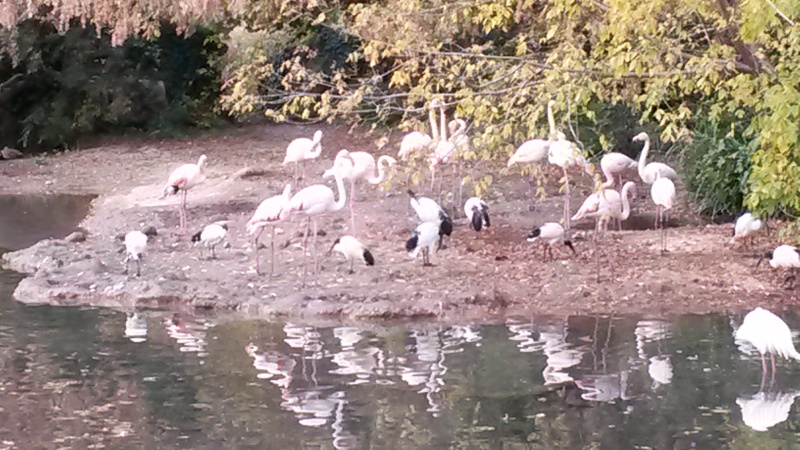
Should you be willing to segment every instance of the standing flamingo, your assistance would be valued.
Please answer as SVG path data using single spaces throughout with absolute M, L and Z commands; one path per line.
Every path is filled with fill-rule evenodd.
M 327 213 L 337 212 L 346 205 L 346 193 L 342 176 L 339 170 L 334 170 L 333 175 L 335 179 L 340 199 L 334 200 L 334 191 L 325 185 L 314 185 L 306 187 L 295 194 L 290 200 L 287 208 L 288 213 L 301 212 L 308 217 L 304 238 L 303 267 L 303 276 L 302 287 L 306 286 L 307 264 L 307 245 L 309 229 L 313 220 L 313 227 L 314 267 L 317 280 L 319 273 L 317 245 L 318 224 L 317 216 Z M 350 164 L 355 165 L 354 161 L 350 159 Z
M 355 215 L 354 211 L 356 192 L 356 183 L 359 179 L 363 179 L 373 185 L 381 184 L 385 177 L 385 172 L 384 163 L 390 167 L 394 166 L 396 161 L 392 156 L 385 155 L 378 157 L 377 166 L 378 173 L 375 175 L 376 165 L 374 157 L 370 154 L 366 152 L 350 152 L 347 150 L 340 150 L 336 157 L 333 167 L 324 172 L 323 177 L 326 179 L 334 175 L 334 171 L 339 171 L 342 178 L 350 181 L 351 186 L 349 207 L 351 211 L 351 234 L 356 235 L 355 222 Z
M 180 233 L 185 233 L 187 229 L 186 219 L 186 199 L 188 190 L 205 181 L 206 177 L 205 173 L 206 155 L 201 155 L 197 164 L 185 164 L 180 166 L 172 172 L 164 189 L 162 198 L 168 195 L 173 195 L 177 193 L 182 190 L 183 194 L 179 209 L 179 227 Z
M 246 230 L 249 235 L 255 234 L 254 247 L 255 245 L 256 267 L 256 273 L 261 276 L 259 258 L 259 244 L 258 239 L 266 226 L 271 226 L 271 241 L 270 280 L 274 273 L 274 244 L 275 224 L 286 218 L 288 214 L 287 208 L 290 200 L 291 188 L 291 184 L 287 184 L 284 189 L 282 194 L 271 197 L 264 200 L 260 203 L 253 215 L 246 225 Z
M 606 178 L 606 180 L 603 185 L 604 187 L 609 188 L 614 187 L 619 177 L 619 185 L 622 186 L 621 177 L 626 171 L 637 167 L 637 161 L 636 161 L 621 153 L 615 152 L 611 152 L 604 155 L 601 159 L 601 169 Z
M 448 123 L 450 134 L 450 141 L 455 145 L 454 155 L 456 162 L 456 180 L 457 184 L 455 188 L 457 192 L 457 196 L 455 200 L 455 204 L 461 204 L 463 197 L 463 174 L 464 158 L 471 149 L 470 139 L 467 134 L 467 124 L 463 119 L 457 118 Z
M 431 172 L 431 191 L 433 192 L 435 181 L 435 174 L 436 170 L 440 165 L 448 163 L 456 150 L 456 147 L 452 140 L 448 140 L 447 131 L 447 123 L 444 103 L 437 99 L 433 101 L 440 109 L 440 138 L 434 147 L 434 151 L 430 158 L 430 163 L 429 168 Z
M 664 163 L 654 162 L 646 164 L 646 160 L 649 153 L 650 145 L 650 140 L 649 136 L 646 132 L 642 132 L 632 138 L 632 142 L 645 142 L 638 161 L 638 170 L 640 177 L 645 184 L 651 185 L 659 178 L 666 178 L 677 181 L 678 177 L 676 171 Z
M 557 130 L 552 110 L 552 106 L 555 104 L 555 100 L 550 100 L 547 105 L 547 113 L 550 130 L 550 145 L 548 159 L 549 163 L 559 166 L 562 170 L 564 175 L 565 191 L 564 216 L 565 228 L 568 233 L 570 229 L 570 199 L 571 193 L 568 175 L 568 169 L 575 166 L 579 167 L 591 176 L 592 174 L 591 168 L 578 148 L 570 141 L 566 139 L 566 135 L 562 132 Z
M 788 359 L 800 360 L 800 356 L 794 347 L 791 331 L 786 323 L 776 315 L 765 309 L 758 307 L 746 315 L 742 324 L 735 332 L 735 339 L 749 342 L 760 352 L 762 359 L 762 378 L 761 387 L 763 388 L 766 378 L 767 368 L 765 355 L 769 352 L 772 365 L 772 378 L 774 382 L 775 370 L 775 362 L 774 355 L 776 354 Z
M 429 118 L 431 129 L 431 135 L 426 134 L 418 131 L 414 131 L 407 134 L 402 139 L 398 156 L 403 161 L 407 160 L 411 154 L 421 151 L 426 151 L 432 147 L 435 143 L 439 141 L 439 135 L 436 122 L 435 108 L 438 106 L 439 99 L 436 99 L 427 106 L 429 114 Z
M 548 157 L 551 141 L 542 139 L 532 139 L 522 143 L 510 158 L 507 164 L 508 168 L 517 163 L 527 163 L 531 164 L 531 171 L 529 179 L 529 184 L 531 200 L 529 209 L 532 213 L 535 209 L 536 197 L 536 180 L 534 175 L 533 164 L 543 161 Z
M 676 194 L 676 189 L 674 183 L 668 178 L 657 178 L 651 187 L 651 196 L 654 202 L 657 206 L 657 210 L 655 222 L 655 227 L 657 230 L 659 222 L 661 225 L 661 252 L 666 252 L 666 232 L 667 212 L 674 205 Z
M 287 148 L 285 158 L 282 164 L 284 166 L 294 161 L 295 165 L 295 177 L 294 184 L 298 185 L 298 164 L 302 164 L 303 168 L 303 175 L 302 179 L 305 180 L 306 175 L 305 168 L 305 161 L 319 157 L 322 151 L 321 143 L 322 135 L 322 131 L 318 130 L 313 134 L 313 139 L 303 138 L 298 138 L 291 141 Z

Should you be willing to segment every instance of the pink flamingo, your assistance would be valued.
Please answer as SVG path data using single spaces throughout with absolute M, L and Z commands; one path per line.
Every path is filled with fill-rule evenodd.
M 246 232 L 251 235 L 255 234 L 256 272 L 260 276 L 259 251 L 259 246 L 258 239 L 266 226 L 271 226 L 271 253 L 270 280 L 274 273 L 274 242 L 275 224 L 285 219 L 288 214 L 287 207 L 290 200 L 291 189 L 291 185 L 287 184 L 284 189 L 282 194 L 271 197 L 266 199 L 260 203 L 252 217 L 246 224 Z
M 185 233 L 187 228 L 186 219 L 186 199 L 188 190 L 205 181 L 206 177 L 205 173 L 206 155 L 201 155 L 197 164 L 183 164 L 172 172 L 164 189 L 162 198 L 168 195 L 173 195 L 177 193 L 182 190 L 183 194 L 179 210 L 180 232 Z

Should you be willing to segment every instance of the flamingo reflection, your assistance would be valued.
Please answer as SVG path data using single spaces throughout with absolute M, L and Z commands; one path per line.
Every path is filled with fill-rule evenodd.
M 741 396 L 735 401 L 741 408 L 743 422 L 748 426 L 757 431 L 766 431 L 771 427 L 788 419 L 790 411 L 796 397 L 800 396 L 800 391 L 793 391 L 785 393 L 779 392 L 772 393 L 761 391 L 752 396 Z
M 139 315 L 139 314 L 135 312 L 126 316 L 124 336 L 132 341 L 132 342 L 137 343 L 145 342 L 147 333 L 147 322 L 144 316 Z
M 206 339 L 207 330 L 213 325 L 201 319 L 195 321 L 191 320 L 187 320 L 176 314 L 169 318 L 165 318 L 164 321 L 168 335 L 175 340 L 180 345 L 179 350 L 183 352 L 195 353 L 200 357 L 208 356 L 205 350 L 207 344 Z
M 657 320 L 639 320 L 636 325 L 635 332 L 637 353 L 640 359 L 648 362 L 648 374 L 653 381 L 652 388 L 656 388 L 662 385 L 670 383 L 673 375 L 673 371 L 670 356 L 662 354 L 662 342 L 672 338 L 672 325 L 668 322 Z M 649 357 L 647 350 L 649 347 L 653 352 L 654 356 Z

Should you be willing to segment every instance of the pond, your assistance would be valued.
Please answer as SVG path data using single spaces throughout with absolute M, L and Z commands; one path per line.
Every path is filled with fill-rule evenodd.
M 622 316 L 514 317 L 490 325 L 419 323 L 329 323 L 324 325 L 294 321 L 276 322 L 184 314 L 25 306 L 10 299 L 19 275 L 0 271 L 0 447 L 26 449 L 101 446 L 116 448 L 518 448 L 522 449 L 607 448 L 689 449 L 694 448 L 789 448 L 797 445 L 800 422 L 793 401 L 800 393 L 800 369 L 795 362 L 778 361 L 777 379 L 760 392 L 761 358 L 751 347 L 735 343 L 732 334 L 742 316 L 713 315 L 666 318 Z M 781 314 L 793 329 L 800 329 L 800 315 Z

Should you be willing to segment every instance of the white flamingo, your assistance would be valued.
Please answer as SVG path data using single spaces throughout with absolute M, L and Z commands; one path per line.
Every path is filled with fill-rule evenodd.
M 339 171 L 340 176 L 345 180 L 349 180 L 351 185 L 349 207 L 351 211 L 351 233 L 356 234 L 355 223 L 355 215 L 354 211 L 356 192 L 356 183 L 360 178 L 373 185 L 380 184 L 384 179 L 386 174 L 385 169 L 385 165 L 392 167 L 397 162 L 394 158 L 387 155 L 383 155 L 378 158 L 377 165 L 378 174 L 375 174 L 376 166 L 375 158 L 370 154 L 366 152 L 351 152 L 347 150 L 340 150 L 334 161 L 334 166 L 324 172 L 323 177 L 326 179 L 332 176 L 334 171 Z
M 413 131 L 405 135 L 402 139 L 398 156 L 401 160 L 405 161 L 413 154 L 421 151 L 426 152 L 432 148 L 433 144 L 439 141 L 439 134 L 436 122 L 435 108 L 438 106 L 439 99 L 434 99 L 428 106 L 429 118 L 431 129 L 431 135 L 417 131 Z
M 668 178 L 659 178 L 651 185 L 651 196 L 657 207 L 655 226 L 657 230 L 659 222 L 661 225 L 661 251 L 666 252 L 666 233 L 667 211 L 673 207 L 676 195 L 676 191 L 674 183 Z
M 337 169 L 333 173 L 340 198 L 336 201 L 333 190 L 324 185 L 314 185 L 306 187 L 295 194 L 290 200 L 287 209 L 288 213 L 300 212 L 308 217 L 304 238 L 303 267 L 303 277 L 302 286 L 305 287 L 307 271 L 306 259 L 309 228 L 313 221 L 313 232 L 314 262 L 315 274 L 318 280 L 319 267 L 318 263 L 317 242 L 318 224 L 317 217 L 324 214 L 340 211 L 346 205 L 346 193 L 342 177 Z M 354 160 L 349 162 L 354 165 Z
M 271 226 L 271 242 L 270 279 L 274 273 L 274 243 L 275 225 L 284 219 L 288 216 L 288 205 L 290 200 L 291 190 L 291 184 L 287 184 L 283 190 L 282 194 L 267 198 L 260 203 L 253 215 L 246 225 L 246 230 L 249 235 L 255 235 L 254 244 L 256 260 L 256 273 L 260 276 L 259 248 L 259 244 L 258 240 L 265 227 Z
M 522 143 L 510 158 L 507 164 L 509 168 L 513 165 L 519 163 L 531 165 L 531 171 L 529 179 L 529 183 L 531 202 L 529 209 L 531 211 L 535 211 L 536 193 L 536 180 L 534 175 L 533 164 L 541 162 L 548 158 L 551 141 L 542 139 L 532 139 Z
M 457 192 L 456 204 L 461 204 L 463 197 L 463 158 L 471 149 L 471 144 L 466 132 L 468 127 L 466 122 L 463 119 L 457 118 L 448 123 L 450 134 L 450 140 L 455 146 L 454 156 L 456 159 L 456 178 L 457 184 L 456 188 Z
M 638 172 L 640 177 L 645 184 L 650 185 L 654 183 L 659 178 L 666 178 L 677 181 L 678 177 L 676 171 L 664 163 L 654 162 L 646 164 L 646 160 L 649 153 L 650 145 L 650 140 L 649 136 L 646 132 L 642 132 L 632 138 L 632 142 L 645 142 L 638 161 Z
M 618 177 L 621 185 L 621 177 L 626 171 L 637 167 L 637 161 L 636 161 L 621 153 L 615 152 L 611 152 L 604 155 L 601 159 L 601 168 L 606 180 L 603 185 L 604 187 L 609 188 L 614 187 L 617 183 L 617 179 Z
M 188 190 L 189 190 L 205 181 L 206 177 L 205 172 L 205 167 L 207 159 L 206 155 L 201 155 L 198 160 L 197 164 L 185 164 L 180 166 L 171 173 L 163 192 L 162 198 L 168 195 L 172 195 L 176 194 L 181 190 L 183 193 L 179 209 L 179 228 L 181 233 L 185 233 L 187 228 L 186 207 L 186 201 Z
M 290 163 L 295 163 L 295 185 L 298 185 L 298 165 L 302 163 L 303 169 L 303 181 L 306 177 L 305 168 L 305 161 L 319 157 L 322 151 L 321 140 L 323 134 L 321 130 L 316 130 L 312 139 L 304 138 L 298 138 L 291 141 L 287 148 L 285 158 L 282 164 L 284 166 Z
M 791 331 L 788 326 L 780 317 L 765 309 L 758 307 L 746 315 L 742 324 L 735 332 L 735 339 L 749 342 L 758 350 L 762 358 L 762 388 L 765 382 L 767 370 L 766 356 L 769 352 L 772 365 L 772 377 L 774 381 L 775 369 L 775 362 L 774 355 L 779 355 L 785 358 L 792 358 L 800 361 L 800 357 L 793 344 Z

